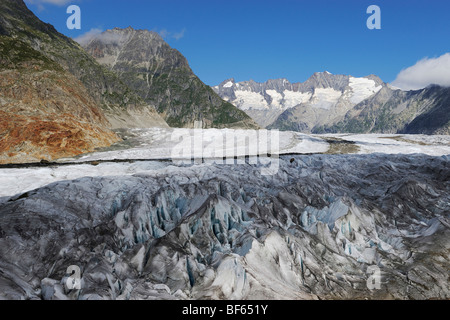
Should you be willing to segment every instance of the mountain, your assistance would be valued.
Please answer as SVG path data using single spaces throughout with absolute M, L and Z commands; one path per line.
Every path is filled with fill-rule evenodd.
M 120 139 L 109 129 L 107 120 L 95 102 L 89 95 L 83 84 L 72 75 L 64 70 L 57 64 L 23 42 L 4 36 L 0 36 L 0 163 L 25 162 L 31 162 L 54 159 L 92 151 L 96 148 L 108 146 Z
M 54 159 L 92 151 L 99 147 L 106 147 L 121 139 L 110 129 L 124 127 L 149 126 L 169 127 L 153 108 L 148 105 L 113 73 L 96 62 L 79 44 L 56 31 L 54 27 L 39 20 L 26 6 L 22 0 L 2 0 L 0 5 L 0 112 L 2 116 L 0 122 L 0 163 L 19 162 L 31 162 Z
M 314 73 L 305 83 L 291 83 L 286 79 L 270 80 L 264 83 L 258 83 L 251 81 L 236 83 L 232 78 L 213 88 L 220 96 L 234 104 L 251 116 L 263 127 L 270 127 L 281 115 L 281 120 L 272 126 L 281 129 L 297 130 L 306 132 L 311 130 L 314 126 L 332 122 L 342 118 L 348 110 L 358 103 L 379 91 L 385 84 L 377 77 L 372 75 L 364 78 L 359 78 L 343 75 L 334 75 L 328 72 Z M 297 120 L 301 117 L 301 122 Z
M 146 126 L 162 126 L 167 127 L 167 125 L 154 109 L 148 105 L 113 73 L 96 62 L 78 43 L 56 31 L 54 27 L 39 20 L 26 6 L 22 0 L 5 0 L 0 3 L 0 34 L 28 44 L 32 48 L 59 65 L 66 71 L 82 82 L 89 94 L 102 109 L 110 123 L 111 128 Z
M 450 135 L 450 88 L 444 88 L 437 86 L 433 88 L 429 88 L 425 90 L 427 95 L 433 96 L 433 107 L 423 112 L 403 128 L 402 133 L 414 133 Z
M 388 87 L 384 87 L 380 92 L 359 104 L 353 109 L 348 112 L 343 120 L 331 125 L 320 128 L 316 128 L 315 133 L 328 132 L 380 133 L 435 134 L 450 134 L 450 88 L 446 88 L 438 86 L 430 86 L 424 89 L 413 91 L 408 91 L 394 90 Z
M 221 97 L 237 106 L 256 120 L 260 125 L 271 129 L 290 130 L 308 133 L 405 133 L 450 134 L 450 89 L 437 86 L 431 86 L 421 90 L 411 91 L 403 91 L 393 87 L 383 81 L 375 75 L 359 78 L 346 75 L 334 75 L 328 72 L 314 73 L 308 80 L 302 83 L 291 83 L 285 79 L 270 80 L 264 83 L 257 83 L 253 81 L 235 83 L 234 79 L 226 80 L 219 85 L 213 88 Z
M 203 128 L 216 127 L 230 127 L 253 128 L 258 127 L 250 117 L 231 104 L 224 101 L 208 86 L 203 83 L 192 71 L 185 57 L 178 51 L 172 48 L 155 32 L 144 30 L 136 30 L 129 27 L 125 29 L 117 28 L 103 32 L 82 44 L 86 51 L 90 53 L 98 62 L 117 74 L 121 80 L 137 93 L 148 104 L 156 108 L 158 112 L 167 122 L 171 127 L 193 127 L 196 121 L 203 121 Z
M 32 19 L 32 15 L 21 1 L 1 1 L 0 7 L 0 163 L 31 162 L 69 156 L 91 151 L 98 147 L 108 146 L 120 139 L 109 128 L 109 123 L 94 100 L 89 94 L 85 86 L 73 75 L 52 59 L 32 47 L 29 35 L 35 27 L 38 32 L 55 32 L 51 26 L 39 23 Z M 37 47 L 40 42 L 37 38 L 33 38 Z M 32 23 L 29 26 L 25 21 Z

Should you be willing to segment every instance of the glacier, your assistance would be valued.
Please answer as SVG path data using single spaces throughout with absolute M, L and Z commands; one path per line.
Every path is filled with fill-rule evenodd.
M 260 132 L 255 130 L 209 129 L 141 128 L 137 129 L 128 129 L 126 133 L 121 133 L 126 141 L 106 150 L 100 150 L 73 158 L 64 158 L 57 160 L 56 165 L 40 167 L 14 166 L 0 168 L 0 197 L 11 196 L 38 188 L 57 181 L 100 176 L 131 175 L 159 170 L 163 172 L 168 171 L 163 169 L 175 163 L 190 162 L 192 158 L 201 162 L 210 162 L 209 157 L 219 154 L 228 155 L 230 151 L 234 151 L 234 156 L 242 159 L 249 156 L 256 156 L 258 153 L 250 154 L 252 148 L 246 138 L 258 137 Z M 335 134 L 311 135 L 288 131 L 280 131 L 277 155 L 296 154 L 312 154 L 341 153 L 339 149 L 333 151 L 332 144 L 337 142 L 341 145 L 349 145 L 354 147 L 353 154 L 371 154 L 375 153 L 394 154 L 424 154 L 432 156 L 444 156 L 450 154 L 450 136 L 440 135 L 407 135 L 371 134 Z M 189 154 L 188 159 L 184 159 L 175 152 L 179 146 L 185 147 Z M 224 143 L 224 137 L 234 141 L 234 150 L 230 150 L 228 145 Z M 203 143 L 197 143 L 200 136 Z
M 140 299 L 449 299 L 448 278 L 450 243 L 450 174 L 449 157 L 445 155 L 371 153 L 338 155 L 325 154 L 299 155 L 280 155 L 279 171 L 273 176 L 262 176 L 259 164 L 183 164 L 167 161 L 137 161 L 133 163 L 105 163 L 90 165 L 105 174 L 79 177 L 57 175 L 68 166 L 54 167 L 55 181 L 31 190 L 5 195 L 0 200 L 0 299 L 105 299 L 109 300 Z M 72 265 L 81 269 L 80 289 L 67 288 L 68 269 Z M 380 272 L 379 289 L 367 285 L 375 267 Z M 73 171 L 89 164 L 73 164 Z M 1 169 L 0 176 L 4 176 L 4 170 L 32 170 L 28 169 Z M 131 167 L 129 174 L 124 174 L 127 166 Z

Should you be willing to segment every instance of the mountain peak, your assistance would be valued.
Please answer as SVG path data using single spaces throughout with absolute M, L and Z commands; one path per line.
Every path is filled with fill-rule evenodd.
M 365 78 L 375 81 L 376 85 L 378 86 L 383 84 L 384 83 L 383 80 L 376 75 L 372 74 L 369 75 L 364 77 Z
M 93 38 L 102 38 L 103 35 L 110 34 L 125 35 L 130 37 L 136 35 L 143 36 L 147 36 L 151 39 L 156 39 L 160 41 L 164 41 L 161 35 L 157 32 L 145 29 L 134 29 L 134 28 L 130 26 L 126 28 L 122 28 L 116 27 L 112 29 L 109 29 L 105 31 L 98 35 L 93 36 Z
M 158 112 L 162 115 L 169 125 L 176 127 L 192 127 L 197 120 L 202 120 L 205 127 L 240 126 L 244 128 L 258 128 L 254 121 L 242 111 L 221 99 L 210 87 L 205 85 L 192 71 L 186 58 L 177 50 L 170 47 L 159 34 L 153 31 L 115 28 L 96 36 L 97 41 L 90 41 L 83 48 L 100 63 L 123 77 L 125 83 L 133 90 L 148 104 L 155 107 Z M 228 86 L 233 86 L 234 79 L 224 83 Z
M 304 91 L 308 91 L 312 92 L 314 89 L 321 88 L 331 88 L 338 91 L 344 91 L 349 83 L 350 76 L 346 75 L 338 75 L 332 74 L 326 71 L 322 72 L 317 72 L 312 75 L 308 80 L 300 84 Z
M 231 87 L 236 83 L 234 78 L 229 78 L 231 79 L 228 79 L 219 84 L 219 86 L 225 88 L 229 88 Z
M 113 29 L 109 29 L 106 31 L 111 30 L 120 32 L 125 31 L 131 32 L 136 30 L 131 26 L 129 26 L 126 28 L 114 27 Z
M 248 114 L 263 127 L 268 127 L 285 111 L 299 107 L 298 118 L 302 118 L 304 123 L 309 122 L 308 128 L 300 130 L 307 130 L 318 124 L 323 124 L 317 115 L 322 115 L 324 119 L 335 119 L 341 117 L 352 107 L 369 97 L 377 93 L 382 87 L 382 80 L 373 75 L 363 78 L 356 78 L 349 75 L 333 74 L 327 71 L 313 73 L 310 78 L 302 83 L 292 83 L 285 78 L 271 79 L 263 83 L 257 83 L 252 80 L 243 82 L 235 83 L 229 80 L 224 81 L 220 85 L 213 88 L 223 99 L 229 101 Z
M 56 34 L 57 32 L 55 28 L 50 24 L 45 23 L 40 20 L 34 14 L 26 5 L 23 0 L 0 0 L 0 35 L 13 36 L 17 36 L 21 34 L 26 36 L 33 35 L 37 32 Z

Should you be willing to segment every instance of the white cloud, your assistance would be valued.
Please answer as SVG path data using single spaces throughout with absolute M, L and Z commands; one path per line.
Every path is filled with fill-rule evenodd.
M 184 35 L 186 31 L 186 29 L 182 29 L 184 30 L 179 31 L 181 32 L 173 33 L 172 37 L 176 40 L 178 40 L 184 37 Z
M 103 30 L 98 28 L 93 28 L 87 32 L 73 39 L 83 46 L 88 44 L 90 41 L 94 39 L 99 41 L 105 44 L 110 44 L 119 43 L 123 38 L 121 34 L 115 33 L 111 30 L 106 30 L 108 31 L 103 32 Z
M 79 1 L 80 0 L 24 0 L 27 5 L 34 5 L 37 7 L 38 11 L 44 11 L 45 9 L 45 5 L 47 4 L 61 6 L 67 5 L 71 3 L 75 3 Z
M 165 29 L 163 29 L 159 31 L 155 31 L 163 38 L 165 38 L 169 37 L 170 33 L 170 32 Z
M 450 53 L 446 53 L 439 57 L 435 58 L 425 58 L 419 61 L 414 65 L 403 70 L 398 74 L 396 79 L 392 83 L 392 85 L 404 90 L 415 90 L 424 88 L 431 84 L 435 84 L 447 87 L 450 86 Z
M 71 2 L 75 2 L 72 0 L 25 0 L 26 3 L 29 4 L 35 5 L 50 4 L 61 6 L 65 5 Z
M 179 40 L 184 37 L 186 30 L 185 28 L 178 32 L 171 32 L 166 29 L 160 29 L 162 30 L 154 29 L 152 30 L 156 32 L 164 39 L 172 39 Z
M 73 39 L 83 46 L 88 44 L 91 40 L 95 39 L 100 41 L 106 44 L 116 43 L 121 41 L 121 35 L 113 32 L 110 30 L 103 32 L 103 30 L 98 28 L 93 28 L 87 32 Z M 168 31 L 165 29 L 158 30 L 154 29 L 153 31 L 157 32 L 162 38 L 166 39 L 171 38 L 177 40 L 181 39 L 185 33 L 185 28 L 181 31 L 176 33 Z
M 96 38 L 100 36 L 103 31 L 102 30 L 97 28 L 93 28 L 87 32 L 73 39 L 77 42 L 82 45 L 84 45 L 86 44 L 94 38 Z

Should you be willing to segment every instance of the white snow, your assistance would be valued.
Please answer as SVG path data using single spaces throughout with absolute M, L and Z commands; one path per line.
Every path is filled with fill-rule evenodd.
M 235 85 L 236 87 L 234 92 L 236 100 L 227 100 L 242 110 L 253 110 L 265 112 L 269 110 L 284 111 L 300 104 L 307 104 L 314 108 L 329 110 L 334 108 L 340 101 L 345 105 L 355 105 L 374 95 L 382 89 L 382 85 L 378 85 L 374 80 L 365 77 L 359 78 L 353 77 L 349 77 L 349 85 L 344 92 L 330 88 L 315 88 L 314 93 L 293 91 L 286 89 L 281 92 L 271 89 L 266 90 L 263 92 L 253 92 L 251 88 L 243 89 L 239 83 L 234 84 L 231 80 L 223 85 L 224 88 L 229 88 Z M 269 103 L 264 97 L 271 96 L 272 101 Z M 289 83 L 285 78 L 283 84 Z M 330 72 L 324 71 L 325 74 L 331 74 Z
M 396 154 L 410 154 L 419 153 L 436 156 L 450 155 L 450 136 L 446 135 L 436 135 L 432 136 L 426 135 L 377 134 L 328 134 L 326 135 L 319 135 L 323 137 L 336 137 L 345 140 L 355 142 L 360 149 L 358 153 L 363 154 L 375 153 Z
M 350 81 L 349 85 L 353 91 L 350 100 L 354 105 L 359 103 L 381 90 L 382 86 L 377 86 L 374 80 L 369 79 L 365 78 L 360 78 L 350 77 Z
M 123 175 L 132 175 L 142 173 L 148 173 L 156 171 L 168 166 L 168 163 L 153 161 L 146 162 L 124 163 L 102 163 L 96 166 L 85 164 L 52 167 L 40 168 L 1 169 L 0 170 L 0 179 L 2 182 L 0 185 L 0 197 L 9 196 L 26 192 L 49 184 L 57 181 L 72 180 L 84 177 L 112 176 Z
M 91 153 L 70 161 L 80 162 L 104 160 L 143 159 L 147 160 L 170 159 L 203 158 L 211 156 L 211 151 L 220 157 L 228 155 L 232 152 L 236 156 L 256 155 L 256 145 L 261 144 L 266 137 L 270 138 L 272 133 L 274 138 L 279 137 L 279 141 L 273 145 L 277 144 L 278 152 L 271 152 L 276 154 L 297 153 L 313 153 L 326 152 L 329 146 L 322 138 L 296 132 L 288 131 L 223 129 L 184 129 L 180 128 L 172 129 L 150 129 L 142 129 L 140 143 L 141 145 L 130 149 Z M 71 159 L 63 159 L 60 161 L 66 161 Z
M 242 110 L 250 110 L 248 109 L 261 110 L 268 109 L 269 107 L 268 103 L 260 93 L 252 92 L 251 91 L 237 90 L 236 92 L 235 90 L 236 99 L 234 102 L 235 105 Z
M 305 93 L 292 91 L 288 90 L 284 90 L 283 93 L 280 93 L 275 90 L 269 90 L 271 89 L 265 91 L 272 99 L 270 106 L 264 98 L 264 96 L 260 93 L 248 91 L 239 90 L 235 91 L 236 99 L 232 103 L 243 110 L 247 110 L 251 109 L 256 110 L 263 110 L 272 109 L 285 110 L 296 106 L 302 103 L 308 102 L 312 95 L 311 93 Z
M 284 108 L 283 107 L 282 103 L 283 97 L 280 93 L 275 90 L 266 90 L 266 92 L 272 99 L 271 107 L 273 108 L 274 107 L 280 109 Z
M 283 91 L 285 103 L 284 104 L 284 108 L 287 109 L 294 107 L 300 104 L 308 102 L 312 95 L 312 94 L 307 92 L 307 93 L 298 92 L 287 90 Z
M 228 81 L 227 83 L 222 86 L 225 88 L 229 88 L 233 86 L 233 82 L 232 81 Z
M 335 90 L 332 88 L 317 88 L 314 93 L 311 106 L 317 108 L 326 109 L 328 110 L 334 107 L 337 103 L 341 97 L 342 93 L 339 91 Z
M 41 168 L 0 169 L 0 197 L 11 196 L 35 189 L 56 181 L 71 180 L 83 177 L 130 175 L 144 173 L 148 174 L 175 169 L 171 162 L 150 161 L 161 159 L 176 160 L 193 158 L 198 159 L 204 158 L 209 159 L 231 155 L 240 157 L 266 153 L 279 154 L 297 153 L 301 154 L 314 153 L 323 153 L 328 151 L 329 145 L 323 138 L 334 137 L 353 142 L 358 146 L 361 154 L 375 153 L 398 154 L 407 154 L 420 153 L 435 156 L 450 155 L 450 136 L 405 135 L 385 134 L 341 134 L 311 135 L 287 131 L 216 129 L 172 129 L 151 128 L 130 130 L 137 136 L 138 146 L 123 150 L 116 150 L 86 154 L 81 157 L 59 160 L 75 164 Z M 81 164 L 79 162 L 97 161 L 102 160 L 109 161 L 114 160 L 144 160 L 146 161 L 101 163 L 97 165 Z M 265 138 L 269 139 L 269 144 L 265 143 Z
M 303 154 L 310 153 L 322 153 L 327 152 L 329 148 L 329 144 L 322 139 L 318 137 L 313 137 L 315 136 L 299 133 L 293 133 L 295 136 L 295 144 L 290 148 L 285 147 L 281 149 L 280 154 L 295 153 Z M 288 137 L 284 136 L 288 132 L 281 132 L 280 140 L 287 138 Z

